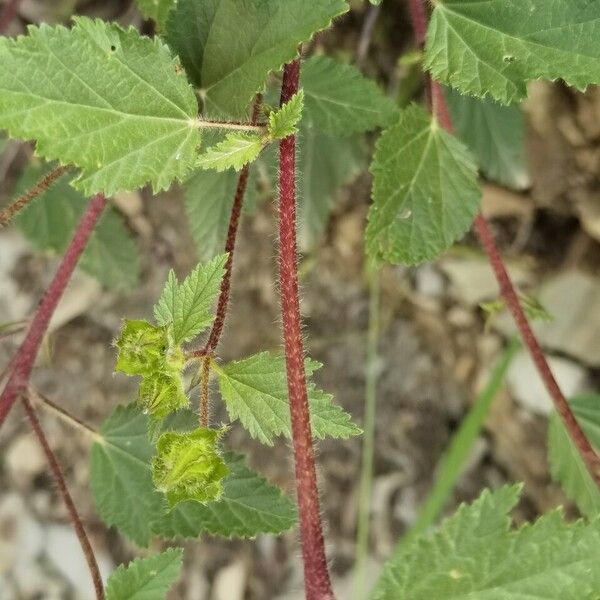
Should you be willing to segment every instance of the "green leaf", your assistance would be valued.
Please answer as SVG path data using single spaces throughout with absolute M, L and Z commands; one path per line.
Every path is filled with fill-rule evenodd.
M 311 57 L 303 63 L 301 81 L 305 94 L 305 122 L 316 129 L 334 136 L 344 136 L 372 130 L 378 127 L 391 125 L 397 115 L 397 110 L 393 101 L 387 97 L 375 82 L 364 77 L 359 70 L 350 65 L 345 65 L 325 56 Z
M 304 251 L 312 248 L 320 238 L 327 224 L 335 200 L 342 186 L 351 182 L 362 170 L 365 159 L 364 139 L 360 136 L 342 138 L 325 134 L 316 129 L 302 125 L 300 133 L 299 156 L 299 170 L 302 176 L 299 181 L 300 192 L 298 201 L 299 223 L 299 245 Z
M 72 175 L 66 174 L 26 206 L 15 218 L 15 223 L 28 239 L 37 249 L 62 254 L 68 246 L 75 230 L 90 200 L 69 185 Z M 139 256 L 134 242 L 127 232 L 121 219 L 114 209 L 109 208 L 104 213 L 89 241 L 79 264 L 81 268 L 108 288 L 119 290 L 129 290 L 137 285 L 139 277 Z M 15 195 L 20 195 L 32 187 L 51 169 L 51 165 L 39 165 L 35 164 L 27 168 L 17 185 Z
M 116 25 L 75 16 L 75 26 L 70 30 L 60 26 L 29 27 L 27 36 L 0 39 L 0 128 L 7 129 L 12 137 L 37 140 L 37 154 L 47 159 L 77 166 L 83 172 L 73 184 L 88 196 L 99 191 L 111 195 L 119 191 L 133 190 L 149 182 L 156 192 L 168 188 L 173 180 L 183 179 L 194 163 L 200 136 L 196 123 L 197 105 L 194 93 L 164 44 L 158 39 L 145 38 L 132 28 L 125 30 Z
M 166 538 L 194 538 L 204 533 L 228 537 L 253 538 L 259 534 L 269 533 L 278 534 L 285 532 L 295 525 L 297 518 L 295 506 L 277 487 L 273 486 L 245 465 L 243 457 L 229 452 L 223 455 L 231 473 L 223 482 L 223 495 L 219 501 L 203 505 L 196 502 L 186 502 L 178 505 L 166 516 L 152 524 L 154 533 Z
M 425 64 L 435 78 L 466 93 L 482 97 L 488 95 L 500 102 L 507 104 L 526 97 L 526 82 L 537 79 L 563 79 L 567 84 L 583 91 L 589 84 L 600 83 L 600 39 L 598 35 L 599 5 L 588 0 L 489 0 L 485 2 L 470 0 L 446 0 L 436 3 L 428 33 Z
M 283 106 L 279 110 L 271 112 L 269 116 L 269 121 L 268 132 L 271 139 L 276 140 L 281 140 L 298 132 L 297 125 L 302 117 L 302 113 L 304 106 L 304 93 L 301 89 Z
M 230 473 L 218 451 L 218 443 L 223 431 L 206 428 L 199 428 L 189 433 L 168 432 L 161 435 L 157 445 L 157 455 L 152 462 L 153 480 L 157 488 L 165 494 L 171 508 L 184 501 L 196 501 L 204 504 L 218 500 L 223 492 L 222 479 Z
M 204 262 L 209 260 L 222 251 L 225 245 L 230 217 L 239 178 L 239 174 L 230 169 L 221 173 L 214 171 L 199 170 L 194 175 L 184 186 L 187 219 L 196 247 L 199 259 Z M 256 195 L 256 182 L 253 169 L 251 168 L 244 205 L 252 204 Z
M 332 19 L 348 10 L 347 4 L 342 0 L 250 0 L 242 2 L 238 0 L 179 0 L 168 22 L 168 37 L 170 45 L 178 54 L 192 82 L 202 90 L 208 110 L 221 115 L 243 116 L 256 93 L 263 88 L 269 72 L 278 70 L 297 55 L 299 44 L 309 40 L 315 32 L 329 27 Z
M 110 576 L 106 590 L 107 600 L 164 600 L 171 587 L 180 576 L 183 564 L 183 550 L 179 548 L 170 548 L 164 552 L 147 558 L 139 558 L 130 562 L 126 568 L 123 564 Z
M 590 474 L 578 451 L 567 432 L 559 416 L 555 412 L 550 419 L 548 438 L 548 452 L 552 478 L 559 483 L 569 498 L 574 500 L 582 514 L 591 519 L 598 517 L 600 513 L 600 491 Z M 589 394 L 575 397 L 570 402 L 571 407 L 578 421 L 591 443 L 596 449 L 600 449 L 600 395 Z
M 467 232 L 478 210 L 481 196 L 477 180 L 477 170 L 472 157 L 462 143 L 442 129 L 422 108 L 414 105 L 402 112 L 399 122 L 385 132 L 378 141 L 371 169 L 374 177 L 373 198 L 366 234 L 368 252 L 371 257 L 397 264 L 413 265 L 436 258 Z
M 169 14 L 175 5 L 177 0 L 136 0 L 139 10 L 146 19 L 151 19 L 155 21 L 161 31 L 165 30 Z
M 220 142 L 214 146 L 209 148 L 197 158 L 196 167 L 203 169 L 213 169 L 219 172 L 232 168 L 239 172 L 246 164 L 253 162 L 257 158 L 267 142 L 261 135 L 255 134 L 248 134 L 236 132 L 229 134 Z
M 491 100 L 475 98 L 461 94 L 448 87 L 445 91 L 455 129 L 462 140 L 477 157 L 481 170 L 488 179 L 514 189 L 523 189 L 529 186 L 530 180 L 524 148 L 525 125 L 522 111 L 519 105 L 504 106 Z
M 227 260 L 227 255 L 223 254 L 216 257 L 204 265 L 198 265 L 186 279 L 180 285 L 173 271 L 169 273 L 168 279 L 158 304 L 154 308 L 154 315 L 159 325 L 171 325 L 175 343 L 178 344 L 192 339 L 212 324 L 214 317 L 213 307 L 220 290 L 220 286 L 225 272 L 224 266 Z
M 520 486 L 503 487 L 494 493 L 486 491 L 470 506 L 462 505 L 454 515 L 445 521 L 439 531 L 432 536 L 417 538 L 387 563 L 374 595 L 375 600 L 395 600 L 399 598 L 414 600 L 446 599 L 483 600 L 510 600 L 536 598 L 547 600 L 596 600 L 600 584 L 600 572 L 597 567 L 600 556 L 600 520 L 587 525 L 582 521 L 572 524 L 566 523 L 560 510 L 548 513 L 533 524 L 511 531 L 508 514 L 519 499 Z
M 107 525 L 116 527 L 120 532 L 142 547 L 148 546 L 151 538 L 151 520 L 163 513 L 163 496 L 154 488 L 149 464 L 155 452 L 147 437 L 148 419 L 133 403 L 129 405 L 117 407 L 101 427 L 98 439 L 92 447 L 90 472 L 92 492 L 98 513 Z
M 290 410 L 289 406 L 285 360 L 283 356 L 267 352 L 263 352 L 247 359 L 229 363 L 222 367 L 214 367 L 219 376 L 219 384 L 221 393 L 231 420 L 238 419 L 253 437 L 268 445 L 273 445 L 274 436 L 284 435 L 291 440 Z M 315 437 L 321 439 L 330 437 L 346 439 L 354 435 L 359 435 L 362 431 L 352 423 L 350 416 L 332 402 L 332 396 L 316 389 L 313 383 L 308 385 L 312 432 Z M 308 360 L 306 364 L 307 377 L 319 368 L 321 364 Z

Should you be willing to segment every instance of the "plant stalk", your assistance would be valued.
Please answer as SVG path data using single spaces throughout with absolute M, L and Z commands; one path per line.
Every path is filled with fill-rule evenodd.
M 298 263 L 296 221 L 296 136 L 289 136 L 280 142 L 279 205 L 279 266 L 281 309 L 285 351 L 288 390 L 295 462 L 296 484 L 300 523 L 300 530 L 304 569 L 306 600 L 330 600 L 334 599 L 327 563 L 320 514 L 320 509 L 316 475 L 315 458 L 310 422 L 302 336 L 297 267 Z M 285 66 L 283 78 L 281 96 L 281 105 L 287 103 L 299 90 L 300 62 L 298 58 Z
M 60 166 L 47 174 L 35 185 L 6 208 L 0 212 L 0 227 L 5 226 L 10 223 L 14 216 L 29 204 L 33 200 L 48 189 L 54 183 L 63 175 L 68 171 L 69 167 L 64 166 Z
M 97 600 L 104 600 L 105 596 L 102 579 L 92 546 L 87 535 L 80 516 L 68 490 L 66 482 L 56 456 L 52 450 L 34 409 L 29 399 L 24 395 L 22 400 L 27 416 L 45 455 L 56 485 L 66 507 L 70 519 L 80 544 L 88 566 L 95 590 Z
M 48 288 L 37 310 L 24 340 L 11 363 L 10 375 L 0 398 L 0 427 L 16 400 L 28 386 L 29 379 L 38 353 L 51 319 L 90 237 L 102 214 L 107 202 L 104 195 L 100 194 L 92 198 L 82 218 L 52 282 Z

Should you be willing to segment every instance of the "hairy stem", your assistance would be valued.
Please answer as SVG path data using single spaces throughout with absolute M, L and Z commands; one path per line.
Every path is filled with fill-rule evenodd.
M 69 167 L 63 166 L 59 166 L 46 175 L 36 184 L 30 189 L 2 211 L 0 213 L 0 227 L 5 226 L 13 219 L 15 215 L 29 204 L 33 200 L 48 189 L 54 183 L 63 175 L 68 171 Z
M 296 210 L 296 136 L 289 136 L 280 142 L 279 207 L 279 262 L 281 309 L 285 348 L 286 366 L 295 462 L 296 484 L 298 501 L 306 596 L 307 600 L 330 600 L 334 598 L 331 586 L 326 557 L 321 523 L 314 450 L 309 415 L 300 310 L 297 265 Z M 300 60 L 296 60 L 285 66 L 281 94 L 281 105 L 287 103 L 299 89 Z
M 208 354 L 201 359 L 200 374 L 200 399 L 199 403 L 200 413 L 200 426 L 205 428 L 209 426 L 210 414 L 210 392 L 209 388 L 211 359 Z
M 416 44 L 421 48 L 425 45 L 428 23 L 428 9 L 423 0 L 409 0 L 409 10 L 414 32 Z
M 499 285 L 501 294 L 506 302 L 520 333 L 522 340 L 527 348 L 544 384 L 565 427 L 578 450 L 596 484 L 600 487 L 600 459 L 574 415 L 568 402 L 558 384 L 552 372 L 539 343 L 528 321 L 513 283 L 509 275 L 485 217 L 481 213 L 475 219 L 474 228 L 481 244 L 486 253 Z M 431 79 L 430 83 L 433 115 L 446 130 L 453 133 L 452 121 L 442 87 L 438 82 Z M 421 21 L 414 21 L 415 35 L 421 35 Z M 425 0 L 422 0 L 422 6 L 425 11 Z
M 0 34 L 4 33 L 7 29 L 10 24 L 15 17 L 17 13 L 22 0 L 8 0 L 4 5 L 0 12 Z
M 93 583 L 97 600 L 104 600 L 105 596 L 102 580 L 97 562 L 91 544 L 72 498 L 68 490 L 66 482 L 56 456 L 51 448 L 34 409 L 28 398 L 23 395 L 22 400 L 27 416 L 45 455 L 56 485 L 66 507 L 69 517 L 77 536 L 87 563 Z
M 19 395 L 26 389 L 40 347 L 49 325 L 50 321 L 71 277 L 77 263 L 82 254 L 91 235 L 106 206 L 106 198 L 101 194 L 92 198 L 82 218 L 52 282 L 48 288 L 36 312 L 25 338 L 11 364 L 10 376 L 0 397 L 0 427 Z

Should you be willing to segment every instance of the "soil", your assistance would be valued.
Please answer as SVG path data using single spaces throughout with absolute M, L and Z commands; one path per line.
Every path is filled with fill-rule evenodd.
M 485 327 L 485 316 L 476 303 L 463 301 L 465 296 L 442 262 L 413 269 L 385 268 L 382 273 L 382 333 L 379 345 L 377 419 L 370 549 L 373 575 L 414 519 L 435 473 L 435 467 L 466 411 L 476 398 L 507 341 L 505 332 Z M 558 85 L 535 83 L 526 106 L 532 187 L 521 194 L 487 186 L 484 205 L 509 261 L 525 271 L 525 284 L 533 289 L 567 271 L 580 271 L 596 276 L 600 262 L 600 90 L 577 94 Z M 34 375 L 34 386 L 93 426 L 98 426 L 114 406 L 132 399 L 135 382 L 113 374 L 114 354 L 111 344 L 122 318 L 148 317 L 170 267 L 183 274 L 197 263 L 178 190 L 156 199 L 144 191 L 134 199 L 139 210 L 123 216 L 137 236 L 143 263 L 141 287 L 125 296 L 101 291 L 52 334 Z M 324 365 L 315 378 L 361 424 L 363 417 L 368 296 L 363 257 L 363 234 L 369 199 L 369 177 L 366 172 L 342 192 L 322 243 L 303 258 L 302 303 L 309 354 Z M 0 540 L 6 530 L 6 544 L 0 541 L 0 578 L 9 591 L 0 593 L 6 599 L 86 598 L 42 551 L 36 559 L 39 586 L 18 590 L 22 567 L 9 560 L 12 524 L 27 518 L 43 529 L 67 524 L 66 514 L 36 447 L 22 440 L 31 437 L 19 406 L 12 413 L 0 437 Z M 451 512 L 460 501 L 474 499 L 484 486 L 496 487 L 507 481 L 525 481 L 525 494 L 516 519 L 529 519 L 558 504 L 570 506 L 556 485 L 550 481 L 546 459 L 546 417 L 526 408 L 507 388 L 497 398 L 490 418 L 446 511 Z M 186 545 L 185 576 L 170 597 L 192 600 L 301 598 L 301 571 L 296 531 L 277 539 L 262 537 L 252 542 L 226 541 L 208 537 Z M 276 265 L 276 214 L 274 202 L 267 202 L 242 224 L 233 280 L 233 297 L 220 354 L 225 360 L 280 346 Z M 329 554 L 336 585 L 347 590 L 352 573 L 356 527 L 361 439 L 321 443 L 318 447 L 319 475 Z M 130 559 L 139 552 L 98 520 L 88 488 L 89 441 L 46 414 L 40 416 L 95 545 L 109 567 Z M 395 58 L 409 42 L 407 22 L 401 6 L 384 7 L 364 64 L 367 72 L 394 86 Z M 273 450 L 252 442 L 240 427 L 234 425 L 227 443 L 250 454 L 249 462 L 293 496 L 293 465 L 289 443 L 278 443 Z M 58 261 L 26 249 L 10 269 L 11 293 L 36 303 Z M 338 54 L 354 54 L 368 9 L 358 5 L 333 34 L 321 36 L 317 42 Z M 78 11 L 139 24 L 139 18 L 128 2 L 78 2 Z M 27 153 L 20 147 L 0 164 L 5 199 Z M 22 20 L 48 17 L 48 2 L 24 1 Z M 593 390 L 600 384 L 599 369 L 572 358 Z M 18 335 L 0 340 L 0 366 L 5 365 L 20 340 Z M 21 244 L 13 230 L 0 231 L 0 242 Z M 222 406 L 215 399 L 213 421 L 227 420 Z M 465 241 L 478 261 L 473 239 Z M 73 286 L 85 285 L 85 277 L 78 277 Z M 400 31 L 389 25 L 394 21 L 402 24 Z M 450 261 L 463 255 L 450 252 Z M 2 573 L 3 560 L 11 567 Z

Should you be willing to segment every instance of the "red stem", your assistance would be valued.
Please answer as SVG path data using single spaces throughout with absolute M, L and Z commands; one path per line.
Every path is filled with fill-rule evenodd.
M 81 220 L 54 278 L 44 296 L 33 319 L 27 334 L 11 364 L 11 373 L 0 398 L 0 427 L 14 403 L 27 386 L 40 347 L 49 325 L 50 321 L 71 277 L 77 263 L 106 205 L 106 198 L 100 193 L 91 200 Z
M 63 175 L 67 172 L 69 167 L 61 166 L 53 170 L 46 175 L 35 185 L 11 204 L 7 208 L 0 212 L 0 226 L 5 226 L 13 219 L 15 215 L 31 202 L 34 199 L 45 191 Z
M 23 396 L 22 401 L 29 420 L 46 457 L 56 485 L 65 505 L 80 544 L 91 574 L 97 600 L 104 600 L 105 595 L 101 576 L 94 552 L 82 522 L 72 498 L 68 490 L 66 482 L 56 456 L 51 448 L 34 409 L 28 398 Z
M 507 270 L 485 217 L 480 213 L 475 219 L 474 228 L 491 265 L 500 288 L 501 293 L 511 313 L 520 333 L 521 337 L 531 356 L 543 382 L 566 429 L 577 448 L 596 484 L 600 487 L 600 459 L 574 415 L 568 402 L 558 384 L 530 325 L 523 309 L 514 285 Z M 432 111 L 439 123 L 452 134 L 453 131 L 452 120 L 442 87 L 437 81 L 431 80 Z
M 5 4 L 0 12 L 0 33 L 4 33 L 16 15 L 22 0 L 8 0 Z
M 284 337 L 288 387 L 294 450 L 297 494 L 299 507 L 300 529 L 304 568 L 306 600 L 330 600 L 334 598 L 330 581 L 321 524 L 314 451 L 310 422 L 304 361 L 304 352 L 301 328 L 297 266 L 296 211 L 296 143 L 295 136 L 290 136 L 280 142 L 279 213 L 279 255 L 281 307 Z M 296 60 L 285 66 L 281 94 L 281 104 L 286 104 L 299 89 L 300 60 Z
M 421 48 L 425 45 L 428 23 L 428 15 L 427 8 L 422 0 L 409 0 L 409 10 L 413 27 L 416 43 Z

